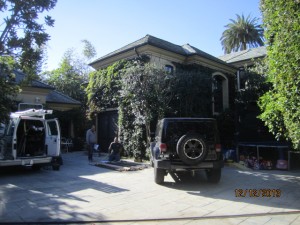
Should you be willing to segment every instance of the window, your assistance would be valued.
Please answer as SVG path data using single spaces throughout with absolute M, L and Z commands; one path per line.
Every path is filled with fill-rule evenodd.
M 213 91 L 213 104 L 212 106 L 213 110 L 213 114 L 218 114 L 222 112 L 229 107 L 228 80 L 226 76 L 220 73 L 214 73 L 213 76 L 212 93 Z
M 219 113 L 223 111 L 223 93 L 222 78 L 219 76 L 215 76 L 213 80 L 213 89 L 214 107 L 214 112 L 215 112 Z
M 165 71 L 171 74 L 173 74 L 173 70 L 174 70 L 173 66 L 169 65 L 165 65 Z

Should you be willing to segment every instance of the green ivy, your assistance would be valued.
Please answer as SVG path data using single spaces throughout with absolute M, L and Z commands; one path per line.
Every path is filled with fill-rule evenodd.
M 88 99 L 89 111 L 90 115 L 94 112 L 98 112 L 106 110 L 108 108 L 114 108 L 118 107 L 120 86 L 120 81 L 122 70 L 126 67 L 127 61 L 121 60 L 106 68 L 90 73 L 89 78 L 89 82 L 86 91 Z
M 300 150 L 300 78 L 299 74 L 300 68 L 300 1 L 290 0 L 261 0 L 261 7 L 263 14 L 264 25 L 266 30 L 265 35 L 268 42 L 267 52 L 268 78 L 272 85 L 272 89 L 260 98 L 259 105 L 263 112 L 260 117 L 269 129 L 278 139 L 283 138 L 292 142 L 295 149 Z

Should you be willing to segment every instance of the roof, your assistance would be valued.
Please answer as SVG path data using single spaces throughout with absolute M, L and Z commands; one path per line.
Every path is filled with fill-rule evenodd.
M 50 90 L 49 94 L 46 97 L 46 102 L 49 103 L 68 104 L 82 105 L 80 104 L 82 103 L 78 101 L 56 90 L 55 89 L 54 87 L 47 84 L 41 81 L 36 80 L 32 80 L 29 85 L 31 87 L 46 89 Z M 18 84 L 22 82 L 24 80 L 26 76 L 23 72 L 15 70 L 14 72 L 16 76 L 15 78 L 15 82 Z
M 237 52 L 235 52 L 218 57 L 220 59 L 228 63 L 232 63 L 237 62 L 251 60 L 251 59 L 265 57 L 266 55 L 266 48 L 265 46 L 261 46 L 263 47 L 253 48 Z
M 82 104 L 78 101 L 60 92 L 56 90 L 52 90 L 46 97 L 46 102 L 49 103 L 54 103 L 71 104 L 80 105 Z
M 35 80 L 33 80 L 31 81 L 29 86 L 39 88 L 52 89 L 54 90 L 55 88 L 41 81 Z M 15 77 L 15 81 L 18 85 L 19 84 L 24 80 L 26 76 L 27 75 L 22 72 L 17 70 L 14 70 Z
M 195 47 L 188 44 L 182 45 L 183 46 L 177 45 L 172 43 L 155 37 L 150 35 L 146 35 L 146 36 L 117 50 L 97 59 L 89 64 L 91 66 L 97 63 L 98 62 L 114 56 L 134 49 L 145 45 L 149 45 L 163 49 L 180 55 L 187 56 L 197 55 L 214 61 L 225 65 L 230 66 L 223 61 L 211 55 L 200 50 Z

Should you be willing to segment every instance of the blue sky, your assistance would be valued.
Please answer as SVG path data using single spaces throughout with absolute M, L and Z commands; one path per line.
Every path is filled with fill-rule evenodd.
M 225 28 L 224 26 L 230 22 L 230 19 L 235 19 L 237 14 L 250 15 L 261 19 L 261 13 L 259 9 L 259 0 L 153 0 L 149 1 L 143 0 L 58 0 L 56 7 L 48 13 L 55 21 L 54 27 L 47 28 L 46 32 L 51 35 L 51 39 L 48 43 L 47 55 L 48 57 L 46 69 L 51 70 L 57 68 L 64 54 L 68 49 L 73 48 L 79 52 L 82 48 L 81 40 L 86 39 L 91 42 L 96 49 L 98 58 L 137 40 L 149 34 L 154 36 L 176 44 L 181 45 L 188 43 L 214 56 L 219 56 L 223 54 L 220 38 Z

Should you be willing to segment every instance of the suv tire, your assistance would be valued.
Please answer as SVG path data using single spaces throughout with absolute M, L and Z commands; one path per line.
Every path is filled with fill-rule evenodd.
M 185 163 L 189 165 L 195 165 L 199 163 L 205 159 L 207 155 L 208 151 L 207 145 L 201 136 L 197 134 L 186 134 L 181 137 L 178 142 L 176 147 L 177 153 L 181 160 Z
M 219 182 L 221 178 L 221 168 L 217 169 L 213 169 L 209 170 L 206 171 L 206 175 L 208 180 L 208 182 L 213 183 L 219 183 Z
M 154 177 L 155 183 L 160 184 L 162 184 L 164 182 L 165 170 L 160 168 L 157 168 L 155 165 L 154 167 Z

